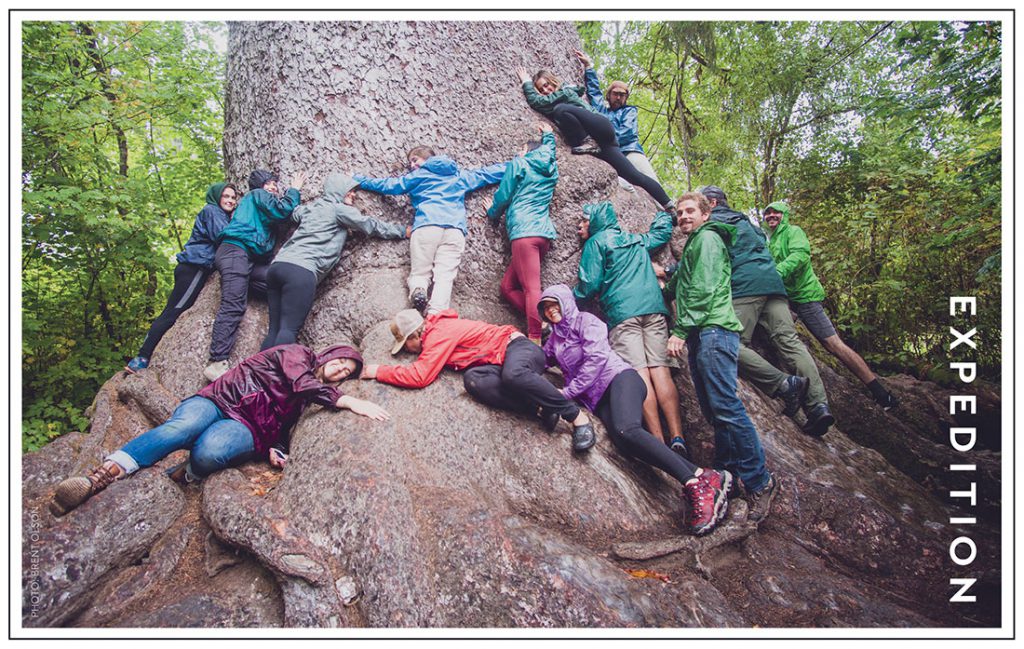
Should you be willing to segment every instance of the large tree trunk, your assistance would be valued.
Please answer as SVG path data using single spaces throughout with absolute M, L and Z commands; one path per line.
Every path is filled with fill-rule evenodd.
M 968 481 L 945 471 L 954 454 L 942 444 L 944 391 L 909 379 L 893 382 L 905 408 L 892 415 L 877 411 L 852 377 L 822 367 L 841 421 L 823 440 L 808 438 L 768 399 L 743 382 L 739 391 L 764 441 L 769 464 L 784 484 L 771 517 L 756 529 L 743 523 L 744 503 L 734 499 L 730 521 L 705 540 L 686 536 L 679 486 L 664 475 L 619 455 L 602 431 L 598 445 L 582 458 L 571 455 L 567 430 L 547 435 L 534 421 L 483 408 L 465 395 L 460 375 L 447 371 L 429 388 L 413 392 L 378 384 L 345 384 L 345 389 L 383 404 L 394 416 L 386 424 L 312 407 L 293 432 L 291 463 L 281 477 L 262 463 L 224 472 L 184 491 L 159 474 L 177 455 L 100 495 L 63 519 L 53 520 L 42 505 L 55 479 L 82 470 L 165 416 L 174 403 L 199 388 L 219 292 L 216 277 L 158 347 L 150 370 L 139 376 L 111 378 L 96 398 L 90 434 L 69 436 L 24 459 L 26 530 L 44 529 L 65 563 L 31 577 L 32 541 L 25 532 L 26 591 L 42 591 L 40 616 L 25 598 L 25 625 L 200 626 L 582 626 L 928 626 L 998 624 L 997 492 L 982 492 L 983 525 L 966 533 L 979 540 L 979 558 L 967 575 L 955 574 L 948 559 L 950 488 L 966 488 Z M 325 175 L 337 169 L 377 175 L 400 174 L 408 148 L 426 143 L 468 168 L 510 158 L 535 131 L 513 71 L 516 66 L 552 68 L 570 81 L 581 75 L 571 53 L 579 43 L 572 23 L 473 22 L 347 23 L 232 23 L 225 149 L 228 178 L 242 182 L 254 167 L 312 172 L 304 201 L 318 194 Z M 387 318 L 405 306 L 408 243 L 352 238 L 337 269 L 324 283 L 299 341 L 314 347 L 348 341 L 360 346 L 370 363 L 388 360 Z M 611 169 L 593 157 L 573 157 L 559 142 L 560 179 L 552 210 L 560 237 L 545 263 L 544 282 L 574 283 L 579 246 L 573 231 L 584 201 L 613 198 L 628 229 L 645 230 L 655 212 L 646 197 L 621 191 Z M 503 229 L 481 219 L 487 189 L 469 197 L 470 231 L 453 303 L 463 316 L 523 325 L 523 318 L 501 304 L 497 286 L 510 257 Z M 713 433 L 700 416 L 685 366 L 677 377 L 696 460 L 711 462 Z M 265 304 L 252 302 L 231 362 L 256 352 L 266 328 Z M 361 194 L 357 206 L 397 224 L 410 222 L 409 199 Z M 948 605 L 950 576 L 979 576 L 983 606 Z M 998 456 L 980 450 L 971 455 L 990 490 L 999 483 Z M 96 555 L 104 559 L 69 590 L 68 561 Z M 117 511 L 138 512 L 133 525 L 86 530 L 91 520 L 118 521 Z M 668 580 L 630 576 L 630 569 L 655 570 Z M 998 413 L 997 394 L 981 408 Z

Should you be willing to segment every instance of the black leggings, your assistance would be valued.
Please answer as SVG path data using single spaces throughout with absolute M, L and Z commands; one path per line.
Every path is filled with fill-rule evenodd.
M 193 305 L 201 291 L 208 276 L 212 273 L 212 269 L 181 261 L 174 270 L 174 283 L 166 305 L 164 309 L 152 324 L 137 356 L 150 359 L 156 347 L 162 338 L 173 325 L 181 314 Z
M 542 349 L 524 336 L 511 341 L 508 345 L 503 365 L 484 365 L 471 368 L 464 372 L 464 387 L 473 398 L 488 406 L 533 416 L 539 407 L 546 413 L 554 412 L 570 423 L 579 415 L 580 409 L 573 401 L 568 399 L 542 375 L 546 368 L 545 355 Z
M 632 368 L 617 374 L 596 406 L 596 413 L 603 423 L 614 444 L 624 455 L 639 460 L 666 472 L 682 484 L 693 478 L 697 467 L 674 452 L 660 440 L 642 427 L 642 405 L 647 393 L 646 387 L 640 375 Z
M 611 123 L 607 118 L 582 107 L 571 104 L 563 103 L 555 106 L 550 116 L 559 128 L 570 146 L 576 146 L 583 142 L 587 135 L 591 136 L 600 147 L 600 151 L 596 156 L 614 168 L 620 177 L 632 184 L 643 188 L 662 206 L 666 205 L 670 200 L 666 192 L 656 180 L 639 172 L 622 152 L 618 145 L 617 136 Z
M 270 266 L 267 276 L 267 290 L 269 313 L 269 325 L 268 332 L 261 346 L 261 351 L 279 345 L 296 343 L 298 332 L 303 325 L 312 305 L 317 287 L 316 276 L 313 272 L 299 266 L 285 262 L 274 262 Z
M 238 329 L 246 311 L 249 292 L 258 295 L 266 295 L 266 277 L 268 268 L 267 264 L 254 261 L 245 249 L 230 243 L 223 243 L 218 247 L 215 257 L 215 268 L 220 272 L 221 300 L 213 325 L 209 361 L 227 360 L 237 339 Z

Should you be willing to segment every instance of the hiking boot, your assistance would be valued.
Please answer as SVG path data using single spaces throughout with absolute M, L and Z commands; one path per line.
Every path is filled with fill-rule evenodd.
M 549 431 L 554 431 L 556 428 L 558 423 L 561 418 L 557 412 L 552 411 L 546 412 L 542 408 L 539 413 L 539 417 L 545 429 Z
M 747 520 L 750 522 L 758 523 L 764 520 L 768 516 L 772 502 L 779 489 L 779 484 L 774 474 L 769 473 L 769 481 L 760 491 L 752 492 L 748 495 L 748 501 L 749 507 Z
M 596 154 L 600 152 L 600 148 L 597 144 L 591 137 L 587 137 L 579 145 L 571 147 L 571 153 L 576 155 L 587 154 Z
M 831 425 L 835 423 L 835 418 L 831 413 L 827 403 L 822 402 L 813 406 L 806 410 L 807 421 L 802 428 L 803 432 L 815 437 L 821 437 L 826 433 Z
M 689 461 L 690 459 L 690 455 L 683 438 L 676 435 L 671 441 L 669 445 L 672 451 L 683 458 Z
M 90 497 L 109 486 L 112 482 L 126 474 L 119 466 L 111 462 L 109 466 L 105 464 L 95 468 L 86 476 L 73 477 L 62 481 L 56 488 L 49 507 L 54 516 L 59 517 L 78 507 Z
M 420 315 L 425 315 L 428 304 L 428 297 L 426 291 L 423 289 L 415 289 L 410 296 L 414 308 L 422 314 Z
M 785 405 L 782 412 L 785 416 L 793 418 L 799 410 L 806 395 L 809 385 L 809 379 L 791 374 L 785 381 L 782 387 L 778 390 L 774 396 L 783 400 Z
M 677 220 L 676 213 L 676 202 L 671 198 L 668 202 L 661 206 L 662 210 L 668 213 L 672 216 L 673 225 L 675 225 Z
M 883 411 L 888 412 L 899 407 L 899 401 L 893 394 L 886 392 L 884 397 L 880 398 L 876 398 L 876 403 L 883 407 Z
M 225 358 L 224 360 L 212 361 L 207 365 L 203 372 L 203 376 L 207 381 L 212 382 L 218 379 L 230 369 L 228 362 Z
M 136 356 L 129 361 L 125 368 L 128 373 L 133 374 L 141 370 L 148 368 L 149 363 L 149 359 L 140 356 Z
M 191 472 L 189 462 L 190 461 L 186 460 L 166 470 L 165 473 L 172 481 L 183 485 L 190 484 L 198 480 Z
M 590 422 L 580 425 L 574 427 L 572 437 L 572 446 L 574 452 L 581 452 L 590 449 L 596 442 L 596 435 L 592 425 Z
M 731 474 L 726 471 L 718 471 L 711 469 L 704 469 L 702 474 L 694 481 L 684 485 L 684 494 L 689 504 L 689 518 L 688 523 L 693 534 L 699 536 L 709 533 L 725 516 L 728 510 L 728 503 L 727 492 L 732 480 Z

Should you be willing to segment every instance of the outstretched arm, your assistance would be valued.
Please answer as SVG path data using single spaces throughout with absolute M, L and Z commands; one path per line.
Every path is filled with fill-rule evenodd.
M 673 228 L 672 217 L 668 212 L 661 211 L 657 213 L 647 233 L 642 235 L 646 249 L 650 253 L 669 242 L 671 238 Z
M 493 164 L 478 169 L 468 170 L 461 172 L 461 177 L 467 192 L 476 190 L 488 185 L 499 183 L 503 179 L 508 161 Z
M 369 215 L 365 215 L 353 206 L 342 204 L 336 208 L 336 218 L 338 223 L 347 228 L 356 230 L 370 236 L 387 239 L 396 239 L 405 238 L 406 232 L 406 227 L 385 222 Z
M 398 177 L 380 178 L 373 178 L 361 175 L 354 175 L 353 179 L 359 182 L 359 188 L 382 194 L 391 195 L 398 195 L 410 193 L 419 183 L 423 177 L 423 173 L 418 169 Z

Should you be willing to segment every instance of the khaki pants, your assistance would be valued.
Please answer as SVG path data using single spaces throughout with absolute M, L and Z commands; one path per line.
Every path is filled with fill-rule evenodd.
M 652 166 L 649 160 L 644 153 L 638 152 L 630 152 L 625 154 L 627 158 L 640 173 L 653 179 L 660 183 Z
M 432 278 L 433 286 L 428 305 L 427 313 L 436 313 L 449 307 L 454 283 L 465 246 L 465 237 L 459 229 L 436 226 L 424 226 L 413 230 L 410 240 L 411 269 L 408 279 L 409 296 L 417 289 L 427 290 Z

